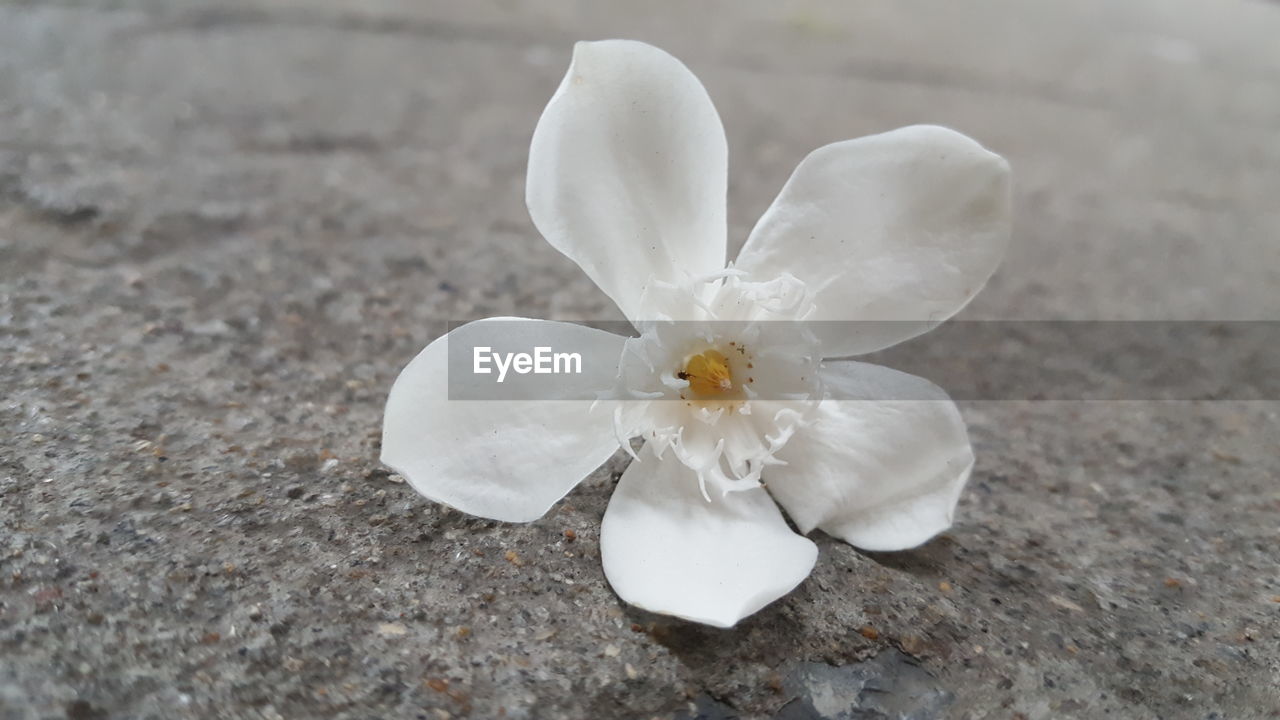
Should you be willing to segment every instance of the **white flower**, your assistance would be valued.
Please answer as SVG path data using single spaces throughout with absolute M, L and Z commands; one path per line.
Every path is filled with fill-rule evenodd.
M 448 339 L 464 344 L 495 320 L 472 322 L 431 343 L 401 374 L 388 397 L 381 456 L 423 495 L 471 514 L 506 521 L 533 521 L 636 435 L 648 442 L 618 483 L 601 526 L 601 555 L 608 580 L 624 601 L 649 610 L 726 628 L 787 593 L 807 576 L 817 559 L 816 545 L 787 526 L 780 504 L 803 534 L 817 528 L 866 550 L 894 550 L 917 546 L 948 527 L 974 460 L 961 414 L 942 390 L 922 379 L 862 362 L 821 360 L 870 352 L 913 337 L 960 310 L 983 286 L 1005 252 L 1010 230 L 1009 168 L 1004 160 L 961 134 L 934 126 L 916 126 L 818 148 L 803 161 L 753 231 L 734 264 L 726 270 L 727 146 L 719 117 L 701 83 L 674 57 L 644 43 L 616 40 L 577 44 L 569 71 L 537 124 L 529 160 L 526 198 L 534 223 L 550 243 L 580 265 L 642 333 L 631 339 L 571 324 L 528 319 L 520 324 L 542 344 L 585 348 L 595 357 L 618 357 L 618 365 L 583 369 L 604 393 L 600 402 L 548 400 L 555 394 L 508 402 L 448 400 Z M 827 321 L 898 321 L 855 326 Z

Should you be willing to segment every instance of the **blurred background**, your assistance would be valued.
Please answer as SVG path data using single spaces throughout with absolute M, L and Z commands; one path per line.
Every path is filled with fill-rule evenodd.
M 1015 179 L 1015 238 L 1007 261 L 962 317 L 1013 320 L 1277 320 L 1280 294 L 1280 4 L 1255 0 L 891 2 L 450 2 L 439 0 L 0 1 L 0 423 L 0 717 L 968 717 L 1276 717 L 1280 637 L 1280 460 L 1276 402 L 962 403 L 979 460 L 954 531 L 913 552 L 876 556 L 821 538 L 818 571 L 795 592 L 727 634 L 626 608 L 605 584 L 597 551 L 599 519 L 623 461 L 600 470 L 548 517 L 527 527 L 486 523 L 425 502 L 376 463 L 382 403 L 396 373 L 451 320 L 493 315 L 595 320 L 621 317 L 584 275 L 537 236 L 522 202 L 529 138 L 579 39 L 643 39 L 674 53 L 702 79 L 723 117 L 730 145 L 730 249 L 734 252 L 801 157 L 830 142 L 923 122 L 951 126 L 1010 159 Z M 1022 346 L 1028 364 L 1045 363 L 1032 338 Z

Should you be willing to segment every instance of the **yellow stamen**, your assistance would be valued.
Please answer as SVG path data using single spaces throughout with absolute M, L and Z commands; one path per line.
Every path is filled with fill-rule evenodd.
M 677 376 L 688 381 L 693 392 L 700 395 L 721 395 L 734 389 L 731 370 L 726 356 L 713 349 L 709 349 L 688 359 L 684 370 Z

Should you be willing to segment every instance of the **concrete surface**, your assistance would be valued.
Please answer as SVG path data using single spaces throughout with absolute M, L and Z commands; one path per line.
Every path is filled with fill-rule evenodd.
M 537 238 L 521 201 L 528 138 L 578 39 L 631 36 L 669 48 L 702 76 L 726 121 L 731 149 L 731 225 L 738 244 L 803 154 L 823 143 L 921 121 L 952 125 L 1009 157 L 1016 173 L 1017 234 L 1010 259 L 965 316 L 1014 319 L 1278 319 L 1280 308 L 1280 5 L 1230 0 L 891 2 L 544 3 L 416 1 L 0 2 L 0 600 L 0 718 L 615 718 L 628 717 L 1269 718 L 1280 708 L 1280 462 L 1277 402 L 964 402 L 979 462 L 954 530 L 915 552 L 866 555 L 822 536 L 816 573 L 793 593 L 730 633 L 664 619 L 623 606 L 608 588 L 598 562 L 598 523 L 623 462 L 617 457 L 543 520 L 523 527 L 479 521 L 425 502 L 376 464 L 383 397 L 399 369 L 450 320 L 503 313 L 562 318 L 616 318 L 589 280 Z M 1026 362 L 1046 363 L 1028 343 Z

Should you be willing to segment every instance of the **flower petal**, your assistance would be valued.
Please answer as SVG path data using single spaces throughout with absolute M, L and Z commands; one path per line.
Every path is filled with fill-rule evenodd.
M 815 544 L 791 531 L 773 501 L 762 488 L 725 494 L 712 479 L 707 486 L 710 502 L 702 497 L 696 474 L 670 455 L 661 461 L 647 451 L 625 471 L 610 502 L 601 528 L 601 552 L 605 572 L 617 595 L 630 604 L 649 610 L 719 627 L 729 627 L 790 591 L 809 574 L 818 556 Z
M 823 376 L 830 398 L 823 401 L 810 425 L 801 429 L 775 456 L 789 464 L 767 468 L 764 475 L 768 488 L 803 533 L 817 528 L 866 550 L 899 550 L 917 546 L 951 526 L 958 498 L 975 462 L 962 417 L 944 391 L 924 379 L 879 366 L 849 361 L 829 362 Z
M 639 300 L 652 280 L 670 282 L 723 270 L 725 261 L 726 227 L 727 145 L 720 118 L 700 81 L 682 64 L 668 53 L 639 41 L 612 40 L 577 44 L 567 74 L 539 120 L 530 149 L 526 197 L 533 222 L 549 242 L 580 266 L 631 320 L 654 319 Z
M 473 515 L 504 521 L 525 522 L 539 518 L 581 480 L 615 453 L 619 446 L 609 420 L 611 408 L 595 408 L 578 390 L 586 386 L 610 387 L 617 366 L 590 360 L 621 355 L 624 337 L 568 323 L 496 317 L 463 325 L 429 344 L 399 375 L 387 399 L 382 440 L 382 462 L 400 472 L 420 494 Z M 450 400 L 451 383 L 456 394 L 469 379 L 455 359 L 451 380 L 449 343 L 470 344 L 479 342 L 502 352 L 531 350 L 534 342 L 577 352 L 587 359 L 572 384 L 550 375 L 535 395 L 528 382 L 494 398 L 534 397 L 539 399 Z M 553 400 L 558 395 L 575 399 Z
M 1005 254 L 1011 226 L 1010 176 L 1007 162 L 960 133 L 936 126 L 913 126 L 882 134 L 823 146 L 804 159 L 750 235 L 735 266 L 760 281 L 787 271 L 807 284 L 817 308 L 810 321 L 897 321 L 849 327 L 841 323 L 814 323 L 822 332 L 825 355 L 835 357 L 871 352 L 914 337 L 959 311 L 983 286 Z

